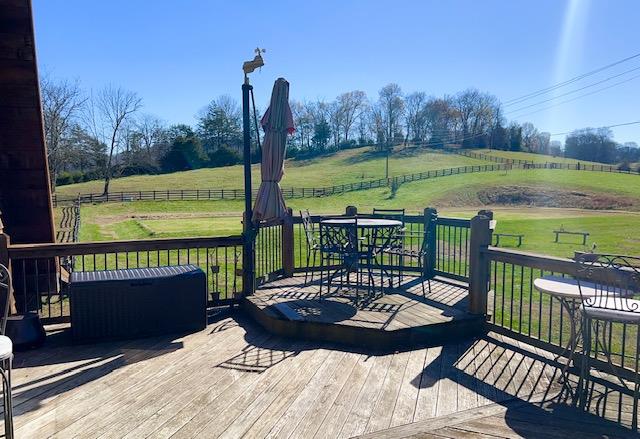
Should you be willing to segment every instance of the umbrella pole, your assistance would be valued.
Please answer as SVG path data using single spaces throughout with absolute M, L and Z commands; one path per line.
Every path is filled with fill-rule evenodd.
M 255 242 L 256 232 L 252 220 L 252 192 L 251 169 L 250 121 L 249 94 L 253 87 L 248 83 L 248 79 L 245 75 L 245 81 L 242 87 L 243 129 L 243 158 L 244 182 L 245 210 L 243 220 L 243 235 L 244 239 L 243 256 L 243 291 L 244 295 L 250 295 L 254 293 L 255 289 Z

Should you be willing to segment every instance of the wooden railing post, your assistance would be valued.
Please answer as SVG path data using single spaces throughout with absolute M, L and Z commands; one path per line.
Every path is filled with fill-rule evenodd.
M 255 226 L 251 224 L 251 219 L 246 217 L 246 211 L 243 214 L 243 237 L 244 241 L 243 248 L 243 261 L 242 270 L 243 292 L 245 296 L 254 294 L 256 281 L 255 276 L 255 243 L 259 225 L 256 224 Z
M 469 251 L 469 311 L 473 314 L 479 314 L 483 315 L 487 313 L 487 306 L 489 279 L 490 270 L 488 260 L 482 250 L 486 250 L 491 243 L 492 232 L 490 226 L 492 221 L 490 217 L 485 215 L 476 215 L 471 220 L 471 233 Z
M 437 210 L 434 208 L 428 207 L 424 209 L 424 230 L 426 231 L 427 247 L 427 251 L 424 256 L 423 267 L 423 275 L 429 279 L 433 278 L 435 276 L 436 262 L 436 249 L 437 243 L 436 239 L 437 217 Z
M 356 216 L 358 212 L 357 209 L 357 207 L 353 206 L 347 206 L 345 210 L 345 215 L 348 216 Z
M 282 261 L 284 276 L 289 277 L 293 276 L 295 263 L 294 256 L 294 233 L 293 212 L 291 208 L 287 208 L 287 214 L 283 220 L 282 231 Z
M 12 273 L 11 268 L 11 261 L 9 257 L 8 249 L 10 245 L 10 236 L 4 233 L 4 228 L 1 217 L 0 219 L 0 264 L 4 265 L 8 269 L 9 273 Z M 14 291 L 12 285 L 9 285 L 9 314 L 15 314 L 17 311 L 15 298 Z

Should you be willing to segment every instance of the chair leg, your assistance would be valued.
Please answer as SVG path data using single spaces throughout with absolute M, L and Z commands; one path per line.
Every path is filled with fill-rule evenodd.
M 580 408 L 585 409 L 587 406 L 586 401 L 588 393 L 588 379 L 590 367 L 590 358 L 592 341 L 591 340 L 591 323 L 589 319 L 583 316 L 582 320 L 583 348 L 583 352 L 580 370 L 580 374 L 576 391 L 576 403 Z
M 11 375 L 12 358 L 3 361 L 1 372 L 2 378 L 4 412 L 5 434 L 5 438 L 9 439 L 13 439 L 13 423 L 12 400 Z
M 315 250 L 313 251 L 312 262 L 312 268 L 316 269 L 315 268 L 316 264 L 317 250 Z M 313 269 L 310 273 L 310 283 L 313 283 L 315 271 Z M 308 269 L 307 272 L 305 273 L 305 277 L 308 272 Z
M 634 381 L 635 379 L 634 388 L 632 417 L 632 427 L 635 432 L 638 428 L 638 399 L 640 396 L 640 379 L 639 375 L 640 349 L 640 337 L 636 336 L 636 345 L 635 368 Z M 640 326 L 638 326 L 638 330 L 640 331 Z
M 306 263 L 305 278 L 304 283 L 305 288 L 308 284 L 309 264 L 311 257 L 311 250 L 307 248 Z
M 325 264 L 324 266 L 325 260 L 325 255 L 321 252 L 320 259 L 320 276 L 319 295 L 319 299 L 322 300 L 322 293 L 325 276 L 324 275 L 324 270 Z

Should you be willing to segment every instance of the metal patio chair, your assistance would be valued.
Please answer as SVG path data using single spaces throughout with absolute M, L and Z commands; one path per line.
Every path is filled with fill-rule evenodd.
M 613 375 L 618 378 L 623 387 L 633 392 L 633 430 L 637 429 L 638 400 L 640 393 L 639 360 L 640 356 L 640 335 L 636 331 L 635 351 L 633 355 L 634 387 L 631 390 L 612 361 L 612 355 L 620 355 L 622 367 L 628 354 L 623 346 L 621 354 L 613 354 L 611 344 L 614 325 L 635 325 L 638 332 L 640 328 L 640 300 L 632 298 L 640 293 L 640 258 L 616 255 L 594 255 L 588 254 L 576 259 L 577 269 L 576 278 L 580 292 L 582 303 L 580 309 L 582 322 L 583 342 L 583 360 L 581 364 L 578 388 L 578 400 L 582 407 L 586 406 L 588 384 L 590 377 L 590 356 L 593 349 L 604 354 Z M 626 328 L 620 337 L 624 346 L 626 340 Z M 595 291 L 595 295 L 582 292 L 585 288 Z
M 400 221 L 402 225 L 400 229 L 394 231 L 394 234 L 386 240 L 382 247 L 379 242 L 374 242 L 373 245 L 378 247 L 373 249 L 374 253 L 381 256 L 385 254 L 385 250 L 392 249 L 398 250 L 403 249 L 404 243 L 405 221 L 405 209 L 403 208 L 393 209 L 373 208 L 372 213 L 374 217 Z M 398 255 L 396 263 L 400 267 L 403 262 L 402 256 Z M 394 257 L 390 254 L 390 265 L 394 267 Z M 392 268 L 389 272 L 392 287 L 393 272 Z M 400 275 L 398 279 L 402 279 Z
M 320 293 L 320 299 L 322 299 L 323 285 L 326 279 L 327 296 L 330 292 L 333 281 L 336 277 L 346 275 L 347 286 L 351 287 L 351 273 L 356 273 L 356 304 L 359 300 L 359 292 L 362 282 L 363 268 L 367 269 L 367 293 L 370 294 L 373 283 L 371 247 L 365 242 L 366 238 L 361 236 L 358 225 L 358 217 L 340 217 L 348 222 L 341 225 L 320 223 L 321 280 Z M 332 264 L 339 263 L 337 268 Z M 330 267 L 335 267 L 332 273 Z
M 10 439 L 14 438 L 13 431 L 13 424 L 11 374 L 13 355 L 13 348 L 11 339 L 4 335 L 7 321 L 10 303 L 10 293 L 12 288 L 11 275 L 8 269 L 4 265 L 0 264 L 0 288 L 6 295 L 4 302 L 4 311 L 1 317 L 0 328 L 0 373 L 2 381 L 3 405 L 3 409 L 5 432 L 5 438 Z
M 426 277 L 424 261 L 429 249 L 427 235 L 429 231 L 425 228 L 424 232 L 417 232 L 403 231 L 399 233 L 396 243 L 383 248 L 381 253 L 389 255 L 392 259 L 395 255 L 399 261 L 398 268 L 398 272 L 399 282 L 402 282 L 403 276 L 403 263 L 405 259 L 416 260 L 420 273 L 419 280 L 420 278 L 423 293 L 426 297 L 426 292 L 424 283 L 427 282 L 429 293 L 431 293 L 431 279 Z M 412 241 L 417 238 L 420 243 L 417 250 L 410 246 L 406 247 L 404 244 L 405 240 Z M 396 244 L 399 240 L 400 244 Z M 393 272 L 390 273 L 393 277 Z M 393 283 L 393 278 L 390 282 Z
M 399 209 L 389 209 L 373 208 L 373 216 L 376 217 L 396 220 L 401 221 L 404 227 L 405 217 L 405 208 Z
M 311 271 L 310 279 L 308 282 L 309 276 L 310 261 L 315 269 L 316 263 L 316 259 L 320 246 L 319 234 L 316 230 L 314 223 L 313 223 L 308 209 L 304 211 L 300 211 L 307 246 L 306 251 L 306 265 L 304 286 L 307 286 L 309 282 L 313 282 L 314 271 Z

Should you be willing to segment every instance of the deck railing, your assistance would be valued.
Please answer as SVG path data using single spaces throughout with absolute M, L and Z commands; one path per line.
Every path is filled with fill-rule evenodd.
M 577 265 L 573 260 L 529 253 L 484 245 L 481 250 L 480 264 L 486 268 L 478 275 L 485 280 L 480 280 L 476 285 L 487 294 L 486 307 L 490 329 L 505 332 L 512 336 L 520 337 L 531 343 L 539 343 L 543 348 L 561 354 L 571 338 L 571 319 L 556 299 L 535 289 L 534 280 L 540 277 L 550 275 L 573 278 L 577 275 Z M 639 334 L 637 326 L 619 323 L 614 323 L 607 337 L 611 348 L 613 363 L 621 369 L 633 369 Z M 606 368 L 606 357 L 593 346 L 592 356 L 600 366 Z
M 431 275 L 440 275 L 466 282 L 469 278 L 469 259 L 470 233 L 471 221 L 466 219 L 438 217 L 436 209 L 425 209 L 422 214 L 409 214 L 404 216 L 405 228 L 408 233 L 403 242 L 404 248 L 418 251 L 422 246 L 425 227 L 430 228 L 427 234 L 427 239 L 433 240 L 428 246 L 430 251 L 423 263 L 424 269 Z M 312 258 L 307 266 L 307 258 L 308 246 L 301 218 L 297 213 L 292 216 L 293 245 L 291 258 L 294 264 L 292 271 L 301 272 L 307 270 L 318 270 L 320 266 L 319 254 L 314 262 Z M 408 272 L 418 272 L 420 263 L 414 259 L 407 259 L 400 261 L 402 269 Z M 317 224 L 326 216 L 312 215 L 311 219 L 318 231 Z M 362 216 L 371 215 L 351 207 L 350 214 L 357 213 Z
M 243 240 L 241 236 L 167 239 L 74 243 L 7 245 L 6 251 L 13 275 L 17 311 L 38 311 L 45 321 L 65 320 L 69 315 L 68 290 L 69 277 L 73 271 L 92 271 L 190 264 L 198 265 L 206 274 L 209 305 L 213 306 L 230 302 L 239 297 L 242 291 L 242 260 Z

